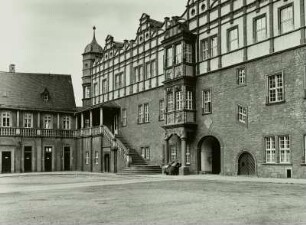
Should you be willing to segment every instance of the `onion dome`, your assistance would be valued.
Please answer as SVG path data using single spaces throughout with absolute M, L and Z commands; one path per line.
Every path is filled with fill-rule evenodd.
M 95 32 L 96 28 L 94 25 L 93 30 L 93 39 L 90 44 L 87 45 L 84 51 L 84 54 L 89 53 L 101 53 L 103 52 L 103 48 L 98 44 L 95 37 Z

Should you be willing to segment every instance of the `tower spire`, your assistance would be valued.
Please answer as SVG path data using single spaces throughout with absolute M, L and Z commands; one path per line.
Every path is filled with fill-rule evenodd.
M 96 41 L 95 34 L 96 27 L 94 25 L 93 27 L 93 41 Z

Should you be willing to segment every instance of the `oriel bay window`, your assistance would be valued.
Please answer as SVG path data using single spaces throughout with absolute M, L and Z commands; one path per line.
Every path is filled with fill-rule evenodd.
M 172 47 L 170 47 L 166 49 L 166 63 L 165 61 L 166 67 L 171 67 L 173 64 L 173 51 Z
M 176 104 L 176 110 L 179 111 L 183 109 L 183 95 L 181 90 L 177 91 L 175 95 L 176 97 L 176 101 L 175 106 Z
M 181 44 L 177 44 L 175 47 L 175 63 L 176 65 L 181 63 L 182 61 L 182 49 Z
M 193 93 L 192 91 L 188 91 L 187 89 L 186 94 L 186 104 L 185 108 L 188 110 L 192 110 L 193 108 Z
M 187 43 L 185 44 L 184 53 L 184 58 L 186 63 L 193 63 L 193 52 L 192 45 Z

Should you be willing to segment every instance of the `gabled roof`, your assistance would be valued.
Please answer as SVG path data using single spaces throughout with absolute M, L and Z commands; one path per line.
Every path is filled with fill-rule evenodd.
M 0 108 L 10 108 L 49 111 L 69 111 L 73 112 L 76 108 L 73 89 L 71 75 L 38 74 L 28 73 L 14 73 L 0 72 Z M 48 96 L 47 101 L 44 97 L 47 92 Z

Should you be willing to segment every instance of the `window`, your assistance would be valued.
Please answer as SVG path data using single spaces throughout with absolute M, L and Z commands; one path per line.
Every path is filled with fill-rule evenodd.
M 96 165 L 99 164 L 99 152 L 97 151 L 95 151 L 95 163 Z
M 182 91 L 177 91 L 176 94 L 176 110 L 182 110 L 183 108 L 183 102 Z
M 276 150 L 275 141 L 275 137 L 267 137 L 265 138 L 266 148 L 266 163 L 276 163 Z
M 146 77 L 144 78 L 148 79 L 152 77 L 156 76 L 156 64 L 154 59 L 153 61 L 149 62 L 146 63 Z
M 291 158 L 290 155 L 290 147 L 289 136 L 280 136 L 279 139 L 279 143 L 280 159 L 280 163 L 290 163 L 291 160 L 289 159 Z
M 293 6 L 291 3 L 290 5 L 285 7 L 285 8 L 280 9 L 279 13 L 280 29 L 280 33 L 282 34 L 290 31 L 294 29 L 294 23 L 293 10 Z
M 52 129 L 53 127 L 52 115 L 45 115 L 44 118 L 44 129 Z
M 87 99 L 85 98 L 90 98 L 90 86 L 85 86 L 85 92 L 84 90 L 85 94 L 84 92 L 84 98 Z
M 242 85 L 246 84 L 246 71 L 244 67 L 242 68 L 238 68 L 237 71 L 237 83 L 238 85 Z
M 242 106 L 238 105 L 238 121 L 245 124 L 247 123 L 247 108 Z
M 143 66 L 138 66 L 134 68 L 135 81 L 136 83 L 144 80 L 144 77 Z
M 105 78 L 102 82 L 102 92 L 103 94 L 107 93 L 107 81 Z
M 255 42 L 259 42 L 266 39 L 267 37 L 267 27 L 266 16 L 265 15 L 255 18 L 254 23 L 254 36 Z
M 190 165 L 190 146 L 188 143 L 187 145 L 186 148 L 187 146 L 186 151 L 186 165 Z
M 118 89 L 123 87 L 123 73 L 122 73 L 115 75 L 115 89 Z
M 174 111 L 174 103 L 173 92 L 169 92 L 167 95 L 167 110 L 168 108 L 167 112 L 168 112 Z
M 172 66 L 173 60 L 173 51 L 171 47 L 167 49 L 166 52 L 166 67 L 168 67 Z
M 206 39 L 201 42 L 202 54 L 202 60 L 207 60 L 205 59 L 211 58 L 217 56 L 218 52 L 218 48 L 217 37 L 216 35 L 211 37 L 210 37 Z
M 24 116 L 24 127 L 27 128 L 32 128 L 33 126 L 33 114 L 31 113 L 25 113 Z
M 9 112 L 2 112 L 1 117 L 1 126 L 4 127 L 10 127 L 11 125 L 11 113 Z
M 239 48 L 238 29 L 238 27 L 234 27 L 234 28 L 228 30 L 228 51 L 232 51 Z
M 87 150 L 85 157 L 85 164 L 88 165 L 89 163 L 89 152 Z
M 49 100 L 49 94 L 48 93 L 44 93 L 43 96 L 43 100 L 44 102 L 48 102 Z
M 126 109 L 122 109 L 122 126 L 127 126 L 127 110 Z
M 163 99 L 159 101 L 159 120 L 163 121 L 165 118 L 165 110 L 164 99 Z
M 182 61 L 182 51 L 181 44 L 179 44 L 175 46 L 175 64 L 180 64 Z
M 64 130 L 70 130 L 70 124 L 71 126 L 70 121 L 70 117 L 68 116 L 64 116 L 62 122 L 62 126 Z
M 98 96 L 99 95 L 98 84 L 99 83 L 94 83 L 93 86 L 93 92 L 94 96 Z
M 268 103 L 273 103 L 280 102 L 284 101 L 284 89 L 283 78 L 283 74 L 275 74 L 277 75 L 272 75 L 268 76 Z
M 147 103 L 145 104 L 144 105 L 144 122 L 147 123 L 149 122 L 149 104 Z
M 175 161 L 177 158 L 177 150 L 175 145 L 171 145 L 173 146 L 170 146 L 170 159 L 171 161 Z
M 52 147 L 48 147 L 50 146 L 46 147 L 45 148 L 45 152 L 47 153 L 51 153 L 52 151 Z
M 186 109 L 188 110 L 192 110 L 193 108 L 193 95 L 192 91 L 187 91 L 186 94 Z
M 202 110 L 203 114 L 208 114 L 212 112 L 212 107 L 211 94 L 211 90 L 203 90 L 202 93 Z
M 139 105 L 138 108 L 138 123 L 143 123 L 144 116 L 143 113 L 143 105 Z
M 192 45 L 190 44 L 186 44 L 185 47 L 185 53 L 184 51 L 186 63 L 193 63 L 192 50 Z
M 144 159 L 149 160 L 150 160 L 150 148 L 148 147 L 142 147 L 141 150 L 141 155 Z

